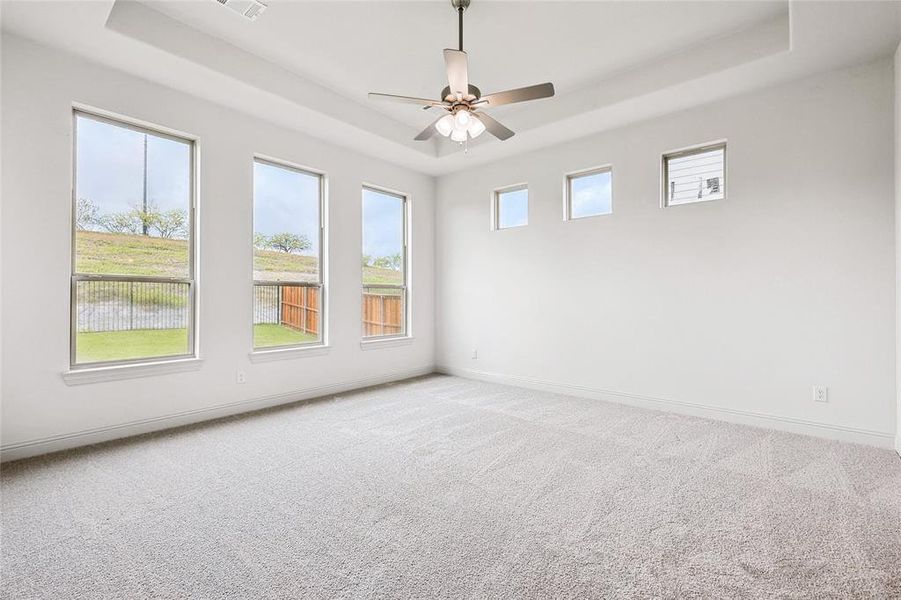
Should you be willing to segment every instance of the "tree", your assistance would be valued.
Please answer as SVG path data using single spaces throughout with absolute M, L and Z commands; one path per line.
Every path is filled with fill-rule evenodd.
M 154 227 L 154 223 L 157 221 L 159 214 L 155 204 L 148 204 L 146 208 L 133 207 L 129 214 L 139 223 L 139 229 L 138 233 L 142 233 L 144 235 L 148 235 L 150 229 Z
M 157 231 L 160 238 L 174 238 L 181 239 L 187 237 L 187 212 L 183 209 L 173 209 L 163 212 L 159 212 L 154 209 L 154 212 L 147 214 L 149 227 Z
M 78 198 L 76 204 L 76 228 L 80 230 L 88 230 L 93 225 L 98 224 L 100 218 L 99 213 L 99 208 L 90 200 L 86 198 Z
M 270 237 L 260 232 L 254 232 L 253 237 L 253 244 L 254 248 L 260 249 L 264 249 L 270 247 Z
M 296 253 L 310 248 L 310 241 L 304 236 L 286 232 L 276 234 L 269 238 L 269 246 L 277 250 L 287 253 Z
M 125 213 L 114 213 L 101 216 L 97 221 L 98 225 L 107 231 L 112 233 L 137 234 L 142 231 L 142 221 L 137 215 L 137 211 L 133 210 Z
M 389 264 L 391 269 L 397 271 L 401 269 L 403 262 L 403 258 L 401 253 L 396 253 L 388 257 Z
M 366 267 L 371 266 L 372 262 L 372 256 L 367 254 L 363 254 L 362 256 L 361 263 L 362 267 Z

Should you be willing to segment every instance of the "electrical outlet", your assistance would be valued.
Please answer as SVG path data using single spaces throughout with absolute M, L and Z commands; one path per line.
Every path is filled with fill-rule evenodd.
M 246 375 L 245 371 L 239 369 L 236 373 L 236 383 L 238 384 L 242 384 L 246 383 Z
M 471 358 L 475 360 L 476 359 L 478 359 L 478 350 L 474 348 L 472 351 Z
M 813 399 L 815 402 L 828 403 L 828 389 L 826 386 L 818 385 L 813 385 Z

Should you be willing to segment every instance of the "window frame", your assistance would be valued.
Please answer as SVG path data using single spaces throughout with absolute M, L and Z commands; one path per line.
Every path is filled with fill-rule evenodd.
M 492 231 L 497 231 L 522 228 L 529 226 L 530 198 L 529 187 L 527 182 L 513 184 L 492 190 L 491 213 L 490 218 L 491 220 L 490 227 Z M 516 192 L 522 190 L 526 190 L 526 221 L 523 225 L 500 226 L 500 218 L 501 214 L 500 207 L 500 195 L 507 193 Z
M 564 189 L 564 221 L 570 221 L 588 219 L 592 218 L 610 216 L 614 214 L 613 173 L 613 164 L 606 164 L 597 167 L 593 167 L 572 172 L 565 174 Z M 611 188 L 610 193 L 610 212 L 586 215 L 579 217 L 572 216 L 572 184 L 574 180 L 584 177 L 596 175 L 603 173 L 610 173 Z
M 362 309 L 360 313 L 360 330 L 362 343 L 366 344 L 388 340 L 396 340 L 412 338 L 411 276 L 409 272 L 411 264 L 410 248 L 411 228 L 411 195 L 400 191 L 364 182 L 361 187 L 361 222 L 360 253 L 362 257 L 363 236 L 365 231 L 365 214 L 363 206 L 366 191 L 392 196 L 401 199 L 403 203 L 402 244 L 402 267 L 403 279 L 401 285 L 380 284 L 374 285 L 367 285 L 363 279 L 362 267 L 360 272 L 361 280 L 361 286 L 360 307 L 366 289 L 400 289 L 403 300 L 403 332 L 396 334 L 387 334 L 372 336 L 363 336 L 364 326 Z
M 324 171 L 259 154 L 254 154 L 252 160 L 253 167 L 257 162 L 270 166 L 284 169 L 319 178 L 319 244 L 318 253 L 319 263 L 317 283 L 290 281 L 278 281 L 258 280 L 254 279 L 254 256 L 253 235 L 255 227 L 252 209 L 251 215 L 251 312 L 253 313 L 255 287 L 262 286 L 316 287 L 319 291 L 319 338 L 315 341 L 281 345 L 256 347 L 254 343 L 253 326 L 253 314 L 251 314 L 251 329 L 250 344 L 252 356 L 264 355 L 268 352 L 280 353 L 288 350 L 317 348 L 327 346 L 328 316 L 326 297 L 326 258 L 325 254 L 326 242 L 326 193 L 327 177 Z M 255 175 L 252 176 L 251 208 L 255 208 Z
M 663 153 L 661 161 L 661 208 L 667 208 L 718 201 L 725 201 L 728 197 L 728 152 L 726 139 L 714 141 L 687 147 Z M 670 204 L 668 191 L 669 165 L 669 160 L 703 153 L 721 149 L 723 153 L 723 167 L 722 198 L 708 198 L 674 204 Z
M 181 362 L 185 360 L 199 358 L 198 339 L 197 264 L 197 221 L 196 216 L 199 193 L 198 169 L 199 165 L 198 137 L 122 115 L 74 104 L 71 109 L 72 129 L 72 180 L 70 206 L 70 288 L 69 368 L 70 372 L 111 367 Z M 190 200 L 188 208 L 188 272 L 186 278 L 92 274 L 78 273 L 76 269 L 77 247 L 77 224 L 78 126 L 79 117 L 187 144 L 190 149 Z M 105 361 L 76 363 L 77 349 L 77 286 L 80 281 L 97 281 L 163 283 L 179 283 L 188 285 L 188 353 Z

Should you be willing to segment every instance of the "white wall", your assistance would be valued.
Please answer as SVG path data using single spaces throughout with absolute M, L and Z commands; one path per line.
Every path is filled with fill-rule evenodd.
M 895 348 L 892 63 L 885 60 L 696 108 L 438 179 L 436 262 L 440 276 L 437 291 L 437 363 L 446 371 L 675 409 L 889 445 L 895 430 Z M 660 155 L 667 150 L 728 138 L 727 200 L 660 209 Z M 563 182 L 565 172 L 609 163 L 613 165 L 614 215 L 571 222 L 562 222 Z M 488 229 L 491 189 L 525 181 L 531 190 L 528 227 L 493 232 Z M 829 386 L 829 404 L 813 403 L 812 384 Z
M 896 450 L 901 454 L 901 243 L 898 242 L 901 238 L 901 44 L 894 54 L 894 96 L 895 120 L 894 139 L 895 143 L 894 150 L 895 163 L 894 167 L 895 179 L 895 227 L 896 303 L 896 388 L 897 406 L 896 410 L 897 422 L 895 445 Z
M 4 448 L 54 438 L 248 400 L 270 398 L 278 401 L 432 370 L 433 363 L 434 179 L 326 143 L 13 36 L 2 36 L 2 171 L 2 306 L 2 441 Z M 200 162 L 199 349 L 204 362 L 199 371 L 67 387 L 61 376 L 68 366 L 72 102 L 82 103 L 199 136 Z M 251 321 L 251 274 L 252 154 L 259 153 L 326 171 L 329 185 L 330 351 L 327 355 L 256 364 L 248 361 Z M 365 181 L 412 194 L 413 344 L 364 352 L 360 345 L 361 184 Z M 179 422 L 166 420 L 7 452 L 6 458 Z M 234 375 L 238 367 L 247 371 L 247 384 L 237 386 Z

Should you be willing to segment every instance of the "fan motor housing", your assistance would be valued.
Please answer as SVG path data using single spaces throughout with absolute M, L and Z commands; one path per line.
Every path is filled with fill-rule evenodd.
M 463 98 L 464 101 L 471 102 L 480 98 L 481 94 L 480 89 L 470 83 L 468 86 L 469 95 Z M 450 86 L 445 86 L 440 95 L 440 98 L 442 98 L 449 102 L 456 102 L 456 97 L 450 93 Z

